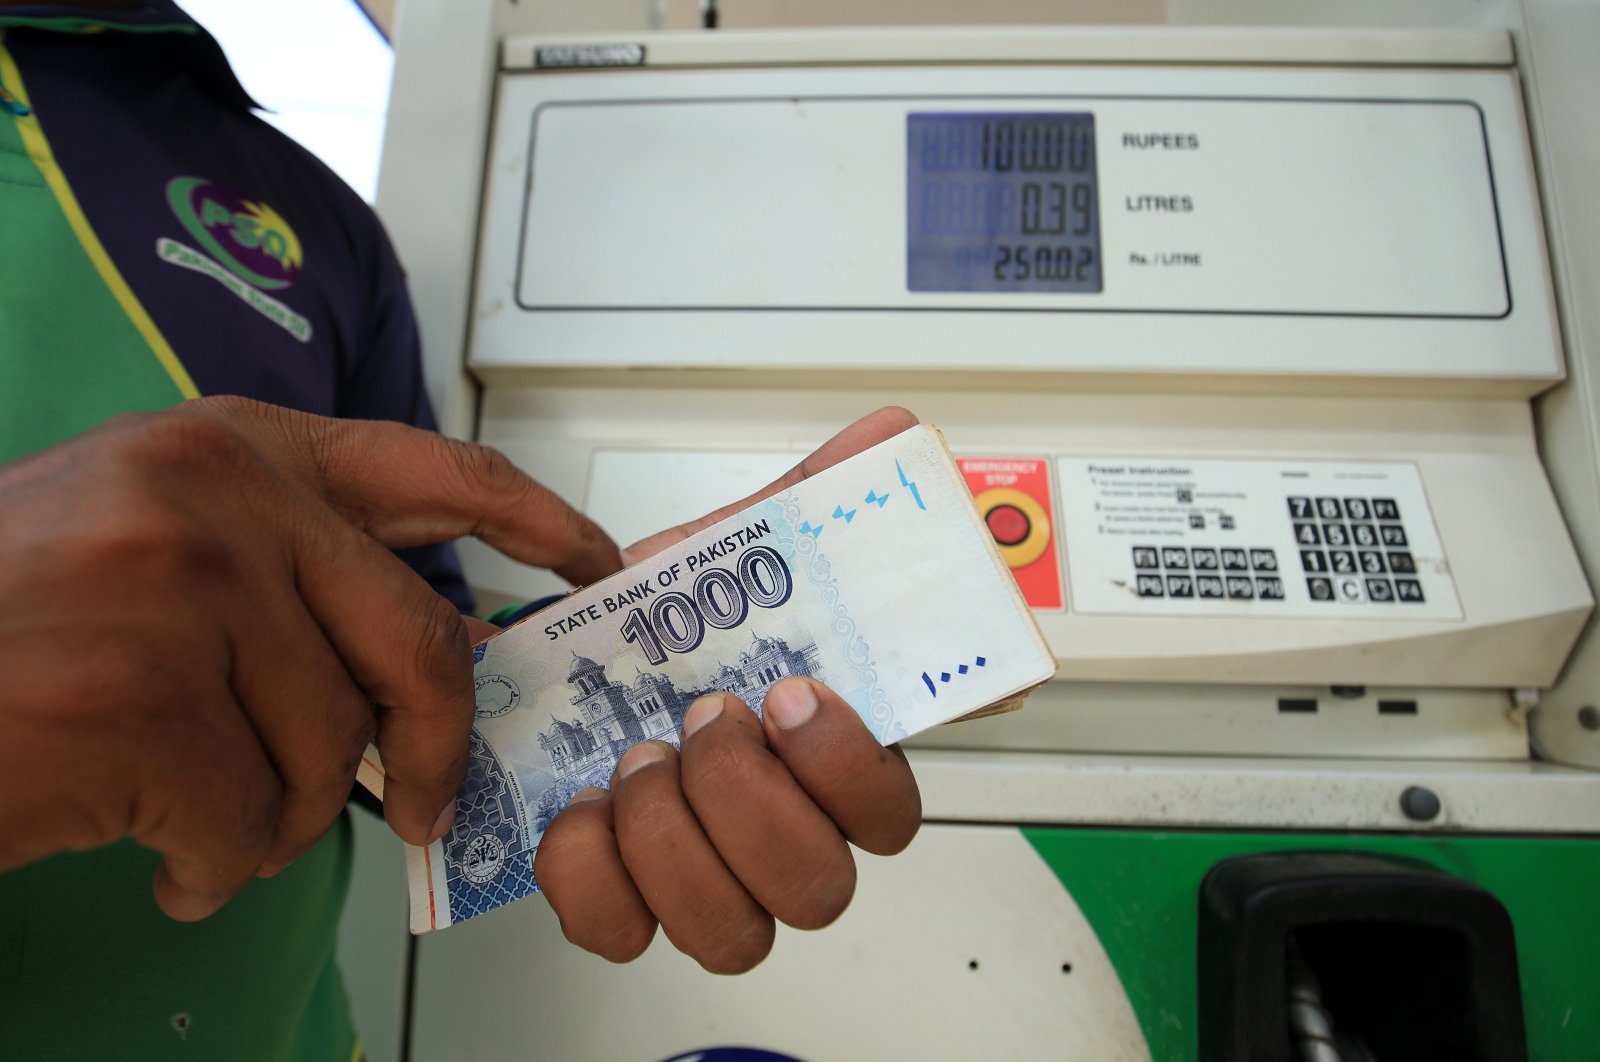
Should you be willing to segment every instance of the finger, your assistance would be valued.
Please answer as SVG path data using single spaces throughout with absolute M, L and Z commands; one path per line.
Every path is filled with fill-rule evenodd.
M 378 709 L 376 742 L 384 764 L 384 815 L 396 833 L 411 844 L 424 845 L 442 835 L 452 822 L 453 802 L 467 765 L 467 740 L 474 716 L 471 643 L 461 614 L 391 553 L 331 514 L 309 516 L 316 526 L 294 537 L 296 585 L 304 602 L 355 683 Z
M 621 569 L 617 546 L 598 526 L 516 468 L 507 458 L 490 448 L 397 423 L 321 417 L 226 395 L 190 401 L 180 408 L 188 414 L 222 421 L 234 432 L 253 442 L 280 470 L 293 474 L 356 526 L 393 549 L 474 535 L 515 559 L 555 571 L 580 586 Z
M 776 933 L 773 919 L 748 893 L 722 861 L 688 805 L 680 788 L 678 756 L 669 744 L 647 740 L 626 751 L 619 762 L 612 789 L 616 838 L 624 865 L 668 939 L 711 973 L 741 973 L 753 967 L 769 953 Z
M 916 415 L 901 407 L 884 407 L 859 419 L 842 430 L 778 479 L 743 499 L 721 508 L 703 517 L 655 534 L 628 547 L 621 554 L 624 565 L 635 564 L 756 503 L 858 453 L 905 431 L 919 423 Z
M 171 918 L 184 922 L 202 920 L 223 906 L 251 879 L 270 848 L 280 800 L 279 781 L 240 708 L 224 691 L 213 698 L 210 710 L 171 746 L 162 762 L 146 766 L 156 777 L 148 778 L 141 791 L 171 795 L 144 803 L 130 833 L 134 839 L 160 853 L 163 858 L 154 875 L 153 888 L 157 905 Z M 174 787 L 172 776 L 182 772 L 185 785 Z
M 233 640 L 233 688 L 284 788 L 272 844 L 257 876 L 270 877 L 315 844 L 345 807 L 364 750 L 376 733 L 376 718 L 366 695 L 357 687 L 298 596 L 290 592 L 292 574 L 251 588 L 252 623 L 242 637 Z
M 500 633 L 502 628 L 494 624 L 470 615 L 463 615 L 462 619 L 467 628 L 469 639 L 474 646 L 478 645 Z
M 683 791 L 694 813 L 727 866 L 762 907 L 784 923 L 799 929 L 819 929 L 835 920 L 849 903 L 857 880 L 852 856 L 839 830 L 768 748 L 760 719 L 739 698 L 718 693 L 699 698 L 685 715 L 681 770 Z
M 577 793 L 567 808 L 551 822 L 541 838 L 535 859 L 535 878 L 558 917 L 567 941 L 616 963 L 629 962 L 641 955 L 654 937 L 657 922 L 624 866 L 614 831 L 611 794 L 593 786 Z
M 806 677 L 790 677 L 777 682 L 767 694 L 762 718 L 767 741 L 797 781 L 851 843 L 873 854 L 888 855 L 902 850 L 913 839 L 921 821 L 920 795 L 912 771 L 898 747 L 881 747 L 849 704 L 826 686 Z

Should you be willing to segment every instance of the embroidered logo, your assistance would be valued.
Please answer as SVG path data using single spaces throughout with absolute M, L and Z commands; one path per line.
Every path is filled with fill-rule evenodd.
M 157 253 L 166 262 L 211 276 L 250 306 L 306 343 L 313 329 L 308 320 L 265 292 L 289 288 L 303 265 L 303 252 L 297 236 L 287 221 L 270 206 L 200 177 L 180 176 L 168 181 L 165 195 L 176 218 L 201 247 L 201 251 L 164 237 L 157 241 Z
M 199 177 L 182 176 L 167 182 L 167 199 L 176 217 L 206 252 L 240 278 L 265 291 L 290 287 L 304 260 L 298 238 L 285 219 L 265 203 L 248 199 L 232 190 Z

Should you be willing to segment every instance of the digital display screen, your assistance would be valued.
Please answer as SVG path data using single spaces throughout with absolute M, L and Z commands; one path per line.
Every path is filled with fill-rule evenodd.
M 1088 112 L 1042 113 L 912 113 L 907 116 L 907 278 L 912 292 L 1101 292 L 1102 286 L 1094 116 Z

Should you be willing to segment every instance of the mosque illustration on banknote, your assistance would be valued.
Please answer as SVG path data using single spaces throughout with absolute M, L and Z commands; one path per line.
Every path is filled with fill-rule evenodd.
M 577 693 L 570 700 L 580 713 L 570 721 L 558 718 L 537 736 L 539 746 L 549 757 L 554 780 L 534 801 L 534 828 L 541 833 L 577 791 L 588 786 L 607 786 L 624 750 L 644 740 L 662 740 L 678 746 L 685 712 L 697 697 L 718 690 L 738 696 L 748 704 L 759 708 L 771 686 L 783 677 L 797 675 L 821 678 L 814 641 L 794 650 L 783 638 L 756 635 L 749 647 L 739 653 L 735 663 L 718 662 L 704 688 L 681 692 L 666 674 L 639 672 L 631 685 L 608 677 L 604 666 L 574 653 L 567 680 Z
M 549 761 L 541 773 L 551 780 L 541 790 L 525 791 L 517 778 L 476 729 L 471 733 L 468 776 L 462 788 L 456 823 L 444 840 L 452 922 L 472 916 L 534 891 L 531 854 L 544 830 L 579 790 L 589 786 L 607 787 L 623 751 L 643 740 L 661 740 L 679 746 L 684 715 L 697 697 L 716 691 L 734 694 L 752 706 L 761 706 L 770 687 L 785 676 L 798 675 L 826 680 L 814 638 L 792 639 L 757 634 L 733 661 L 718 661 L 697 689 L 680 690 L 668 675 L 637 670 L 632 684 L 608 676 L 606 666 L 574 653 L 566 678 L 576 715 L 569 719 L 555 717 L 537 736 L 538 745 Z

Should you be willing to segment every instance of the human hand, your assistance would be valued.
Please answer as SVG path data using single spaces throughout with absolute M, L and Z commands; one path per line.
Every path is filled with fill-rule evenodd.
M 684 717 L 681 753 L 665 742 L 643 742 L 624 753 L 609 790 L 583 789 L 542 834 L 534 871 L 569 941 L 615 962 L 631 961 L 647 948 L 659 924 L 670 941 L 713 973 L 740 973 L 752 968 L 771 951 L 777 920 L 803 930 L 823 927 L 839 917 L 853 894 L 856 870 L 847 842 L 878 855 L 894 854 L 909 844 L 920 824 L 920 799 L 914 777 L 898 746 L 883 748 L 845 700 L 809 678 L 788 678 L 771 687 L 761 718 L 730 693 L 698 698 Z M 848 427 L 772 485 L 704 518 L 660 533 L 622 551 L 627 564 L 636 563 L 779 490 L 913 426 L 917 419 L 904 409 L 880 410 Z
M 188 921 L 210 915 L 255 875 L 273 874 L 318 840 L 345 804 L 363 749 L 375 736 L 386 766 L 385 813 L 396 834 L 424 844 L 444 832 L 466 762 L 466 737 L 473 720 L 471 636 L 459 613 L 389 551 L 472 534 L 516 558 L 585 584 L 620 567 L 619 550 L 603 532 L 492 450 L 391 423 L 330 420 L 235 398 L 211 398 L 158 413 L 126 416 L 0 470 L 0 780 L 0 870 L 128 836 L 163 854 L 153 883 L 158 904 L 172 917 Z

